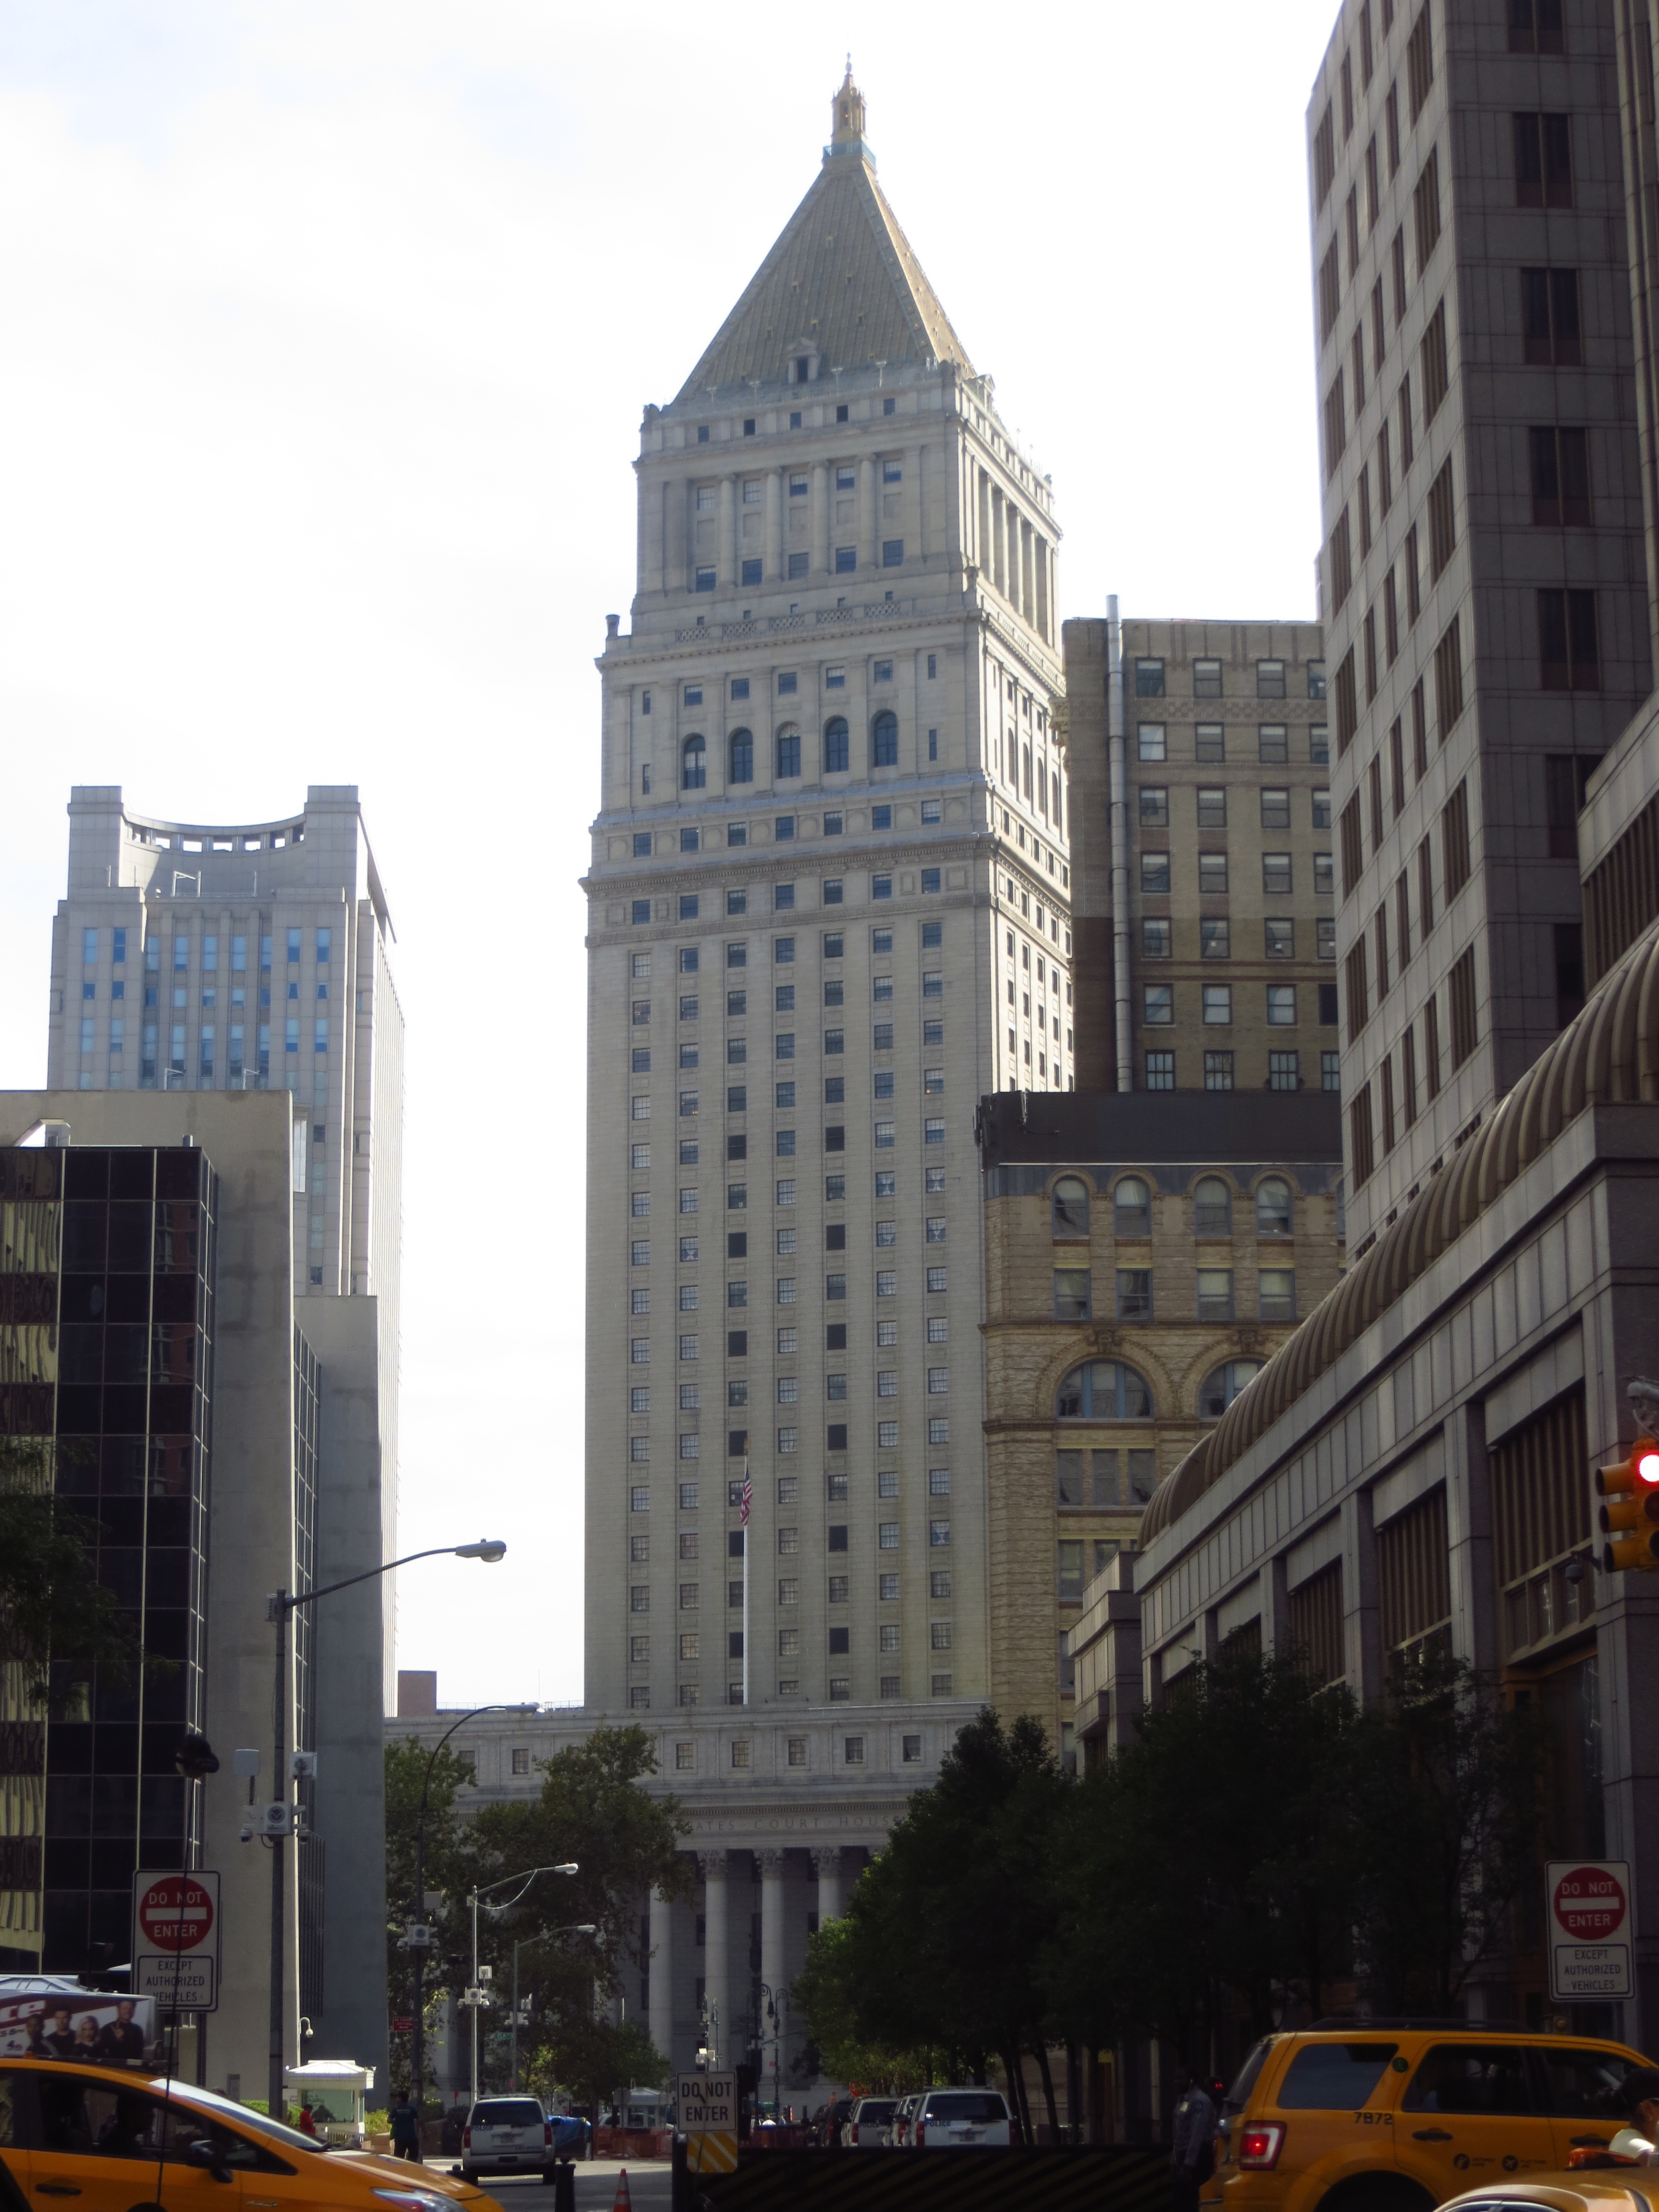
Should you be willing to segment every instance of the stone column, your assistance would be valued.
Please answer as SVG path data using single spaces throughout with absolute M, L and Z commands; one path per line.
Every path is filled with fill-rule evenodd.
M 767 475 L 765 496 L 765 536 L 763 574 L 768 583 L 783 580 L 785 573 L 783 529 L 784 472 L 781 468 L 774 468 Z
M 991 544 L 990 549 L 992 580 L 999 593 L 1007 599 L 1008 585 L 1006 551 L 1006 505 L 1000 490 L 994 484 L 990 490 Z
M 712 2033 L 719 2062 L 722 2068 L 734 2063 L 732 2037 L 733 2025 L 730 1990 L 727 1891 L 728 1853 L 723 1849 L 700 1853 L 700 1867 L 705 1886 L 705 1997 L 713 2016 Z
M 819 461 L 811 465 L 810 509 L 810 530 L 811 543 L 811 570 L 814 574 L 825 574 L 830 568 L 830 520 L 831 517 L 828 464 Z
M 672 1968 L 672 1908 L 671 1900 L 653 1887 L 649 1900 L 650 1960 L 648 1972 L 649 2030 L 653 2046 L 672 2065 L 674 2062 L 674 1994 Z
M 756 1853 L 762 1877 L 762 1979 L 775 1997 L 787 1978 L 785 1935 L 785 1854 L 781 1849 L 763 1849 Z M 771 2033 L 771 2024 L 764 2021 L 763 2012 L 763 2033 Z
M 878 560 L 877 537 L 878 483 L 878 463 L 873 456 L 865 455 L 860 461 L 859 539 L 859 562 L 860 573 L 873 568 Z
M 664 556 L 664 589 L 668 593 L 684 592 L 689 580 L 688 567 L 691 550 L 695 501 L 693 486 L 688 479 L 665 479 L 661 488 L 661 538 Z
M 914 535 L 914 550 L 918 558 L 925 559 L 928 551 L 927 512 L 924 467 L 927 447 L 919 446 L 906 452 L 902 457 L 906 483 L 914 484 L 912 497 L 915 522 Z
M 720 484 L 720 548 L 717 589 L 724 592 L 735 590 L 738 580 L 737 551 L 737 478 L 729 471 L 721 477 Z
M 817 1878 L 819 1926 L 821 1929 L 830 1920 L 841 1917 L 842 1910 L 842 1854 L 840 1846 L 813 1849 L 812 1857 Z

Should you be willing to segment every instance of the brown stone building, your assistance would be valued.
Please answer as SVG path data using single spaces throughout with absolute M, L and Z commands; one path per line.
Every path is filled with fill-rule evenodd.
M 1066 623 L 1079 1088 L 1107 1090 L 1334 1090 L 1338 1086 L 1333 858 L 1322 633 L 1317 624 L 1130 621 L 1121 624 L 1121 687 L 1114 667 L 1114 618 Z
M 982 1101 L 978 1124 L 984 1183 L 986 1305 L 983 1322 L 988 1485 L 988 1698 L 1001 1712 L 1039 1716 L 1069 1753 L 1073 1703 L 1066 1635 L 1077 1621 L 1085 1590 L 1121 1549 L 1136 1547 L 1143 1511 L 1158 1486 L 1337 1278 L 1342 1264 L 1340 1114 L 1335 1097 L 1313 1090 L 1286 1097 L 1129 1098 L 1098 1092 L 998 1095 Z

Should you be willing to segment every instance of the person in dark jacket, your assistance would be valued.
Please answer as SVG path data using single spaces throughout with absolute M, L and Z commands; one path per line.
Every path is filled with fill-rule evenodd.
M 393 2157 L 420 2162 L 419 2115 L 406 2090 L 399 2089 L 395 2101 L 387 2111 Z
M 1213 2141 L 1218 2120 L 1214 2106 L 1204 2087 L 1183 2068 L 1176 2075 L 1176 2100 L 1172 2120 L 1171 2191 L 1175 2212 L 1197 2212 L 1201 2185 L 1213 2172 Z

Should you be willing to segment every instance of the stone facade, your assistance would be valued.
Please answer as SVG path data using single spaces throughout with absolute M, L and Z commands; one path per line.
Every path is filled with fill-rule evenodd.
M 1560 27 L 1472 0 L 1395 9 L 1352 0 L 1339 16 L 1307 110 L 1323 486 L 1322 594 L 1329 665 L 1339 900 L 1336 942 L 1344 988 L 1343 1090 L 1350 1117 L 1350 1224 L 1359 1249 L 1512 1085 L 1583 1001 L 1581 919 L 1573 823 L 1588 776 L 1652 685 L 1613 9 L 1605 0 L 1565 0 Z
M 1343 1262 L 1339 1108 L 1327 1095 L 1237 1100 L 1200 1094 L 1162 1100 L 1081 1092 L 1045 1100 L 987 1099 L 981 1119 L 985 1206 L 987 1431 L 991 1517 L 989 1596 L 990 1699 L 1004 1714 L 1034 1713 L 1071 1757 L 1074 1705 L 1067 1644 L 1085 1592 L 1120 1553 L 1137 1548 L 1143 1510 L 1166 1476 L 1337 1278 Z M 1128 1375 L 1116 1395 L 1101 1386 L 1120 1367 Z
M 1127 956 L 1121 975 L 1115 969 L 1109 726 L 1110 621 L 1091 617 L 1065 623 L 1080 1088 L 1335 1090 L 1337 1040 L 1328 752 L 1322 635 L 1317 624 L 1125 621 L 1121 623 Z M 1116 991 L 1127 988 L 1127 1083 L 1120 1085 Z

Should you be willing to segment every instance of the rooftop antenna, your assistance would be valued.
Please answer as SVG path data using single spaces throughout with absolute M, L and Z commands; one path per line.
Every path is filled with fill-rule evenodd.
M 884 359 L 876 359 L 872 356 L 873 363 L 878 371 L 878 384 L 879 389 L 883 382 L 883 373 L 887 363 Z

